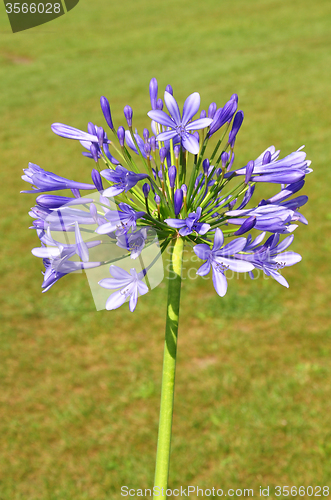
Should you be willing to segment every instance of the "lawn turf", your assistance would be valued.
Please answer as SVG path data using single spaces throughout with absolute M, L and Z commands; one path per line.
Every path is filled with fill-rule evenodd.
M 236 165 L 244 165 L 273 143 L 285 155 L 304 144 L 314 169 L 303 191 L 311 200 L 302 210 L 310 225 L 296 230 L 293 249 L 303 255 L 303 262 L 283 272 L 291 285 L 288 291 L 271 279 L 229 281 L 229 292 L 223 299 L 216 295 L 211 280 L 189 279 L 197 265 L 190 253 L 186 255 L 180 322 L 170 487 L 194 485 L 204 488 L 253 488 L 257 497 L 260 485 L 331 486 L 330 301 L 330 159 L 331 3 L 325 0 L 316 2 L 275 0 L 187 1 L 154 4 L 141 0 L 123 3 L 82 1 L 71 12 L 43 26 L 12 35 L 4 11 L 0 21 L 0 94 L 2 170 L 1 217 L 2 306 L 1 315 L 0 500 L 90 500 L 121 499 L 120 488 L 124 484 L 136 489 L 152 487 L 156 446 L 165 312 L 166 282 L 141 299 L 133 315 L 125 304 L 119 311 L 96 313 L 85 276 L 75 275 L 63 279 L 46 294 L 40 294 L 41 264 L 29 251 L 38 244 L 27 213 L 35 201 L 32 195 L 18 195 L 26 187 L 20 176 L 28 161 L 67 177 L 88 182 L 91 162 L 81 156 L 79 143 L 56 137 L 49 128 L 52 122 L 63 122 L 85 130 L 88 120 L 105 126 L 98 100 L 102 94 L 109 98 L 115 124 L 123 123 L 122 110 L 126 103 L 134 108 L 134 125 L 141 129 L 149 124 L 146 114 L 149 109 L 148 82 L 156 76 L 161 90 L 170 82 L 181 104 L 190 92 L 199 91 L 205 108 L 214 100 L 220 107 L 235 91 L 239 96 L 239 106 L 246 114 L 236 145 Z M 278 190 L 268 187 L 257 190 L 261 197 Z

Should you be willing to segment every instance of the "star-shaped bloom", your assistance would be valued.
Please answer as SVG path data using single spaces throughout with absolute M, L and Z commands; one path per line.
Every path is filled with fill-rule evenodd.
M 276 151 L 274 146 L 271 146 L 260 155 L 254 162 L 254 167 L 251 179 L 252 182 L 266 182 L 284 184 L 292 184 L 300 181 L 308 174 L 313 171 L 310 167 L 311 161 L 306 160 L 306 153 L 302 150 L 303 146 L 296 151 L 279 160 L 279 151 Z M 236 175 L 245 175 L 246 173 L 247 165 L 245 167 L 235 171 Z M 224 177 L 232 176 L 232 172 L 227 172 Z
M 109 181 L 114 183 L 114 186 L 109 187 L 103 192 L 103 196 L 108 196 L 112 197 L 127 191 L 134 187 L 139 181 L 148 177 L 148 174 L 139 174 L 129 171 L 121 165 L 118 165 L 115 170 L 107 169 L 101 171 L 101 175 Z
M 147 228 L 143 228 L 135 231 L 128 232 L 128 233 L 117 236 L 117 246 L 126 250 L 131 253 L 130 258 L 135 259 L 139 256 L 145 245 L 147 237 Z
M 106 234 L 111 233 L 115 231 L 117 236 L 124 234 L 132 227 L 132 228 L 136 227 L 136 221 L 146 213 L 138 210 L 138 213 L 127 204 L 122 202 L 118 204 L 119 210 L 110 210 L 106 211 L 104 217 L 111 222 L 100 225 L 95 231 L 99 234 Z
M 246 238 L 237 238 L 221 248 L 224 242 L 224 237 L 222 232 L 218 227 L 215 232 L 214 243 L 212 250 L 207 244 L 198 244 L 193 249 L 196 255 L 201 259 L 207 261 L 198 269 L 197 274 L 201 276 L 205 276 L 212 270 L 213 283 L 216 291 L 221 297 L 225 295 L 227 290 L 227 281 L 223 271 L 230 269 L 235 272 L 246 272 L 251 271 L 255 268 L 251 263 L 240 260 L 232 256 L 236 253 L 242 251 L 246 244 Z
M 247 243 L 243 251 L 245 252 L 236 256 L 237 257 L 253 264 L 254 268 L 262 270 L 266 275 L 272 277 L 282 285 L 288 288 L 289 286 L 287 280 L 279 273 L 279 269 L 294 265 L 302 260 L 300 254 L 291 251 L 287 252 L 284 252 L 291 244 L 294 238 L 294 234 L 289 236 L 279 243 L 279 234 L 271 235 L 263 245 L 259 246 L 265 234 L 264 232 L 251 243 L 251 237 L 247 238 Z M 250 272 L 252 280 L 255 276 Z
M 45 266 L 44 279 L 42 286 L 44 292 L 48 291 L 59 279 L 67 274 L 80 270 L 94 268 L 100 266 L 102 262 L 89 262 L 89 248 L 100 245 L 101 241 L 94 241 L 84 242 L 81 235 L 78 223 L 76 221 L 75 226 L 75 230 L 76 244 L 64 244 L 54 240 L 51 234 L 50 228 L 48 228 L 46 233 L 42 230 L 37 230 L 42 246 L 32 249 L 32 254 L 42 259 Z M 77 261 L 69 260 L 77 254 L 83 262 Z
M 200 95 L 196 92 L 190 95 L 186 100 L 184 104 L 182 117 L 181 116 L 177 102 L 169 92 L 165 91 L 164 98 L 165 103 L 170 114 L 170 118 L 163 110 L 153 110 L 147 113 L 149 117 L 156 122 L 169 128 L 167 131 L 159 133 L 156 140 L 160 141 L 164 141 L 172 139 L 176 140 L 180 139 L 183 146 L 186 150 L 193 154 L 198 154 L 199 150 L 199 143 L 196 137 L 192 134 L 190 132 L 208 127 L 213 121 L 211 118 L 202 118 L 189 122 L 197 112 L 200 106 Z
M 186 236 L 190 234 L 194 231 L 203 236 L 210 228 L 210 224 L 198 222 L 202 211 L 201 207 L 198 207 L 196 212 L 192 212 L 186 219 L 165 219 L 165 221 L 169 226 L 174 228 L 179 229 L 179 234 L 182 236 Z
M 107 289 L 121 289 L 111 294 L 106 303 L 106 309 L 111 310 L 116 309 L 123 305 L 127 298 L 130 297 L 129 304 L 129 308 L 132 313 L 135 310 L 138 298 L 138 294 L 143 295 L 148 292 L 148 287 L 142 280 L 144 276 L 144 272 L 142 271 L 138 273 L 134 268 L 131 268 L 129 273 L 117 266 L 111 265 L 109 270 L 113 278 L 108 278 L 102 279 L 99 283 L 100 286 Z

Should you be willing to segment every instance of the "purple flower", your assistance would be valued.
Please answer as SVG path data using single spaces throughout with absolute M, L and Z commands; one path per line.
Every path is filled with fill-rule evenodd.
M 175 166 L 173 165 L 171 166 L 170 166 L 168 170 L 168 174 L 170 186 L 172 188 L 174 188 L 175 184 L 176 177 L 177 173 L 177 170 Z
M 118 129 L 117 134 L 120 145 L 122 147 L 124 146 L 125 138 L 125 130 L 123 126 L 120 126 Z
M 267 203 L 274 203 L 281 202 L 292 195 L 300 190 L 301 190 L 305 183 L 305 182 L 306 181 L 302 180 L 295 183 L 290 184 L 285 187 L 277 194 L 270 198 L 264 201 Z
M 276 152 L 273 146 L 264 152 L 254 161 L 254 176 L 249 179 L 253 182 L 267 182 L 285 184 L 292 184 L 302 180 L 305 176 L 305 175 L 313 171 L 309 167 L 312 162 L 305 160 L 307 154 L 301 150 L 302 148 L 278 161 L 279 151 Z M 237 175 L 246 175 L 247 166 L 235 171 Z M 269 163 L 264 163 L 264 158 L 268 150 L 271 154 Z M 230 172 L 224 176 L 227 177 L 231 174 Z
M 124 203 L 118 203 L 119 210 L 115 211 L 110 210 L 106 211 L 104 216 L 109 222 L 101 225 L 95 230 L 99 234 L 106 234 L 111 233 L 115 231 L 117 236 L 125 233 L 129 231 L 130 227 L 136 227 L 136 223 L 137 219 L 141 218 L 146 213 L 141 211 L 137 212 L 128 205 Z
M 174 209 L 176 217 L 179 214 L 182 208 L 183 202 L 184 193 L 182 189 L 180 188 L 176 190 L 174 194 Z
M 101 175 L 109 181 L 114 183 L 114 185 L 108 188 L 103 192 L 103 196 L 107 197 L 111 197 L 126 192 L 135 186 L 139 181 L 143 179 L 148 178 L 148 174 L 137 174 L 128 170 L 120 165 L 118 165 L 115 170 L 106 169 L 101 171 Z
M 223 108 L 218 108 L 213 118 L 212 124 L 210 125 L 209 136 L 213 135 L 216 131 L 220 129 L 226 122 L 230 122 L 237 108 L 237 104 L 238 100 L 235 93 L 230 99 L 224 106 Z
M 156 78 L 152 78 L 149 85 L 150 101 L 151 99 L 151 106 L 153 110 L 157 109 L 157 100 L 158 88 L 158 84 Z
M 143 295 L 148 292 L 148 286 L 142 281 L 144 274 L 143 272 L 137 273 L 134 268 L 130 269 L 130 273 L 115 265 L 111 265 L 109 270 L 113 278 L 108 278 L 102 279 L 99 283 L 100 286 L 107 289 L 121 289 L 111 294 L 106 303 L 106 309 L 109 310 L 118 309 L 130 296 L 129 304 L 129 308 L 132 313 L 135 310 L 138 298 L 138 294 Z
M 207 244 L 198 244 L 193 249 L 196 255 L 201 259 L 207 261 L 198 269 L 197 274 L 201 276 L 206 276 L 212 268 L 213 283 L 216 291 L 222 298 L 226 294 L 227 288 L 227 281 L 223 271 L 230 269 L 235 272 L 247 272 L 253 270 L 254 267 L 251 263 L 240 260 L 235 257 L 230 257 L 238 252 L 242 251 L 246 243 L 246 238 L 238 238 L 221 248 L 224 242 L 224 237 L 222 232 L 218 227 L 215 232 L 214 242 L 212 250 Z
M 22 179 L 27 182 L 36 187 L 31 190 L 21 191 L 23 193 L 40 193 L 50 191 L 60 190 L 65 189 L 79 189 L 88 190 L 95 189 L 95 185 L 91 184 L 82 183 L 66 179 L 50 172 L 47 172 L 37 165 L 29 162 L 29 168 L 23 170 L 25 175 L 22 176 Z
M 101 241 L 94 241 L 84 242 L 81 235 L 78 223 L 76 221 L 75 226 L 75 230 L 76 244 L 65 244 L 55 241 L 51 235 L 50 228 L 46 232 L 38 230 L 38 235 L 43 246 L 32 249 L 32 254 L 43 259 L 45 267 L 44 280 L 42 287 L 44 292 L 48 290 L 59 279 L 67 274 L 78 270 L 94 268 L 100 266 L 102 262 L 89 262 L 89 254 L 88 249 L 100 245 Z M 69 260 L 76 254 L 81 258 L 82 262 Z
M 147 229 L 145 226 L 144 228 L 133 231 L 117 236 L 117 246 L 126 250 L 131 253 L 130 256 L 132 259 L 136 259 L 140 254 L 144 247 L 147 237 Z
M 213 102 L 209 105 L 208 112 L 208 117 L 213 119 L 215 115 L 217 108 L 217 106 L 215 102 Z
M 294 211 L 285 206 L 273 204 L 266 205 L 263 205 L 256 208 L 239 210 L 233 210 L 225 213 L 226 216 L 231 217 L 240 217 L 238 218 L 231 218 L 226 221 L 231 224 L 242 225 L 248 220 L 242 216 L 247 216 L 250 218 L 255 216 L 256 220 L 255 229 L 263 231 L 266 231 L 278 233 L 289 233 L 295 230 L 298 226 L 294 224 L 289 224 L 293 221 L 299 220 Z
M 201 207 L 198 207 L 196 213 L 192 212 L 186 219 L 165 219 L 165 221 L 169 226 L 174 228 L 179 229 L 179 234 L 182 236 L 186 236 L 190 234 L 194 231 L 201 235 L 204 235 L 210 229 L 210 225 L 206 223 L 202 223 L 198 222 L 202 211 Z
M 84 201 L 80 198 L 76 198 L 60 196 L 52 195 L 39 195 L 36 199 L 37 204 L 41 207 L 51 209 L 55 209 L 60 207 L 69 203 L 73 204 L 74 203 L 81 205 Z
M 98 139 L 95 128 L 93 134 L 85 132 L 70 126 L 64 124 L 58 123 L 54 123 L 51 127 L 52 131 L 56 134 L 62 137 L 75 140 L 93 142 L 98 142 Z
M 147 199 L 150 191 L 150 185 L 148 183 L 144 183 L 142 187 L 142 190 L 145 198 Z
M 294 252 L 284 252 L 291 244 L 294 238 L 294 234 L 289 236 L 279 243 L 279 234 L 271 235 L 268 239 L 262 246 L 258 246 L 263 238 L 264 234 L 263 233 L 255 240 L 242 250 L 245 252 L 251 251 L 254 253 L 246 253 L 237 255 L 236 257 L 251 263 L 256 269 L 260 269 L 268 276 L 272 277 L 282 285 L 288 288 L 289 286 L 287 280 L 278 271 L 284 267 L 291 266 L 301 261 L 302 257 L 298 254 Z M 252 272 L 249 272 L 251 278 L 255 278 Z
M 256 217 L 252 216 L 248 218 L 247 218 L 240 227 L 234 234 L 236 236 L 238 236 L 244 234 L 252 229 L 256 224 Z
M 95 169 L 93 169 L 91 175 L 93 181 L 95 186 L 98 191 L 103 191 L 103 186 L 101 177 L 99 171 Z
M 104 115 L 106 121 L 109 127 L 113 130 L 114 128 L 111 115 L 110 106 L 108 101 L 106 97 L 102 96 L 100 99 L 100 103 L 102 111 Z
M 235 143 L 236 137 L 242 124 L 244 118 L 244 114 L 243 111 L 238 111 L 235 116 L 234 119 L 231 131 L 229 135 L 229 139 L 228 142 L 230 144 L 231 148 L 233 148 Z
M 127 104 L 124 108 L 124 115 L 127 121 L 129 127 L 132 127 L 132 122 L 133 112 L 132 108 L 128 105 Z
M 148 113 L 149 117 L 156 122 L 168 127 L 168 131 L 160 133 L 156 138 L 161 141 L 180 138 L 182 144 L 184 148 L 193 154 L 198 154 L 199 150 L 199 144 L 196 138 L 189 132 L 207 127 L 211 124 L 212 120 L 211 118 L 201 118 L 190 123 L 189 122 L 198 111 L 200 104 L 200 95 L 196 92 L 190 95 L 186 100 L 184 104 L 182 118 L 181 116 L 177 102 L 169 92 L 165 92 L 164 97 L 165 103 L 170 114 L 170 118 L 164 111 L 158 110 L 153 110 Z
M 130 131 L 125 131 L 125 139 L 128 146 L 137 154 L 141 153 L 144 158 L 147 158 L 147 156 L 145 148 L 146 145 L 150 146 L 149 145 L 148 143 L 146 144 L 142 138 L 137 133 L 133 133 L 136 140 L 139 150 L 140 151 L 138 151 L 134 142 L 132 138 L 131 133 Z

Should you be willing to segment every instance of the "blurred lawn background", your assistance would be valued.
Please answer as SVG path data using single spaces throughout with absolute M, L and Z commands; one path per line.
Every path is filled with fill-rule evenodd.
M 135 314 L 129 313 L 127 305 L 114 312 L 96 312 L 85 276 L 67 276 L 46 294 L 41 294 L 41 262 L 29 252 L 38 243 L 27 212 L 34 203 L 33 195 L 18 195 L 26 186 L 20 177 L 29 160 L 64 177 L 89 181 L 91 162 L 81 156 L 80 144 L 57 137 L 49 129 L 52 122 L 63 122 L 85 130 L 88 121 L 105 125 L 98 102 L 101 95 L 108 96 L 116 126 L 123 122 L 122 111 L 125 104 L 133 106 L 135 127 L 149 126 L 149 79 L 158 78 L 160 91 L 170 82 L 180 103 L 193 91 L 200 91 L 204 109 L 214 100 L 221 107 L 235 91 L 239 96 L 239 107 L 246 115 L 236 146 L 236 163 L 241 167 L 273 143 L 285 155 L 304 144 L 314 169 L 303 191 L 311 200 L 302 210 L 310 224 L 297 229 L 292 249 L 303 255 L 302 263 L 283 271 L 290 284 L 288 291 L 273 280 L 231 280 L 226 298 L 216 296 L 211 280 L 184 279 L 180 324 L 170 487 L 197 485 L 201 488 L 254 488 L 257 496 L 259 485 L 331 485 L 330 294 L 330 159 L 331 5 L 329 1 L 288 0 L 174 1 L 151 3 L 144 0 L 81 2 L 69 13 L 43 26 L 12 35 L 4 10 L 1 6 L 0 39 L 0 87 L 2 174 L 1 207 L 1 327 L 0 500 L 91 500 L 120 499 L 120 487 L 152 488 L 157 434 L 166 296 L 165 282 L 139 301 Z M 187 261 L 186 271 L 197 264 Z

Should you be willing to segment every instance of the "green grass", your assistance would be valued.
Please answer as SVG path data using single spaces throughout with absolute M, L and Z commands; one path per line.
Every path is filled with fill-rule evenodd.
M 24 183 L 19 176 L 30 160 L 65 177 L 88 180 L 91 163 L 80 156 L 80 145 L 54 136 L 49 125 L 57 120 L 85 130 L 88 121 L 104 124 L 98 101 L 102 94 L 109 98 L 115 123 L 121 123 L 124 104 L 132 105 L 137 128 L 147 126 L 146 113 L 149 109 L 148 82 L 155 75 L 161 89 L 170 82 L 180 103 L 193 91 L 200 91 L 204 108 L 213 100 L 220 106 L 235 92 L 239 94 L 239 106 L 246 115 L 236 146 L 236 160 L 239 165 L 257 157 L 270 144 L 282 149 L 284 156 L 304 144 L 315 169 L 303 189 L 311 200 L 302 210 L 310 225 L 297 229 L 293 249 L 303 255 L 303 262 L 283 272 L 291 284 L 288 291 L 272 280 L 230 280 L 228 294 L 222 299 L 215 294 L 211 280 L 188 280 L 187 271 L 197 266 L 189 253 L 182 293 L 170 487 L 187 486 L 234 488 L 254 488 L 257 496 L 260 485 L 331 485 L 331 425 L 330 362 L 331 347 L 330 294 L 330 158 L 331 4 L 327 1 L 245 0 L 192 2 L 171 0 L 155 4 L 142 0 L 123 3 L 82 1 L 70 13 L 43 26 L 13 35 L 3 12 L 0 22 L 0 95 L 2 167 L 1 222 L 1 315 L 0 500 L 92 500 L 121 499 L 120 486 L 152 488 L 157 435 L 166 292 L 165 282 L 140 300 L 134 315 L 125 306 L 117 311 L 96 313 L 85 276 L 64 277 L 48 294 L 40 294 L 41 264 L 29 251 L 38 244 L 27 214 L 34 197 L 18 194 Z

